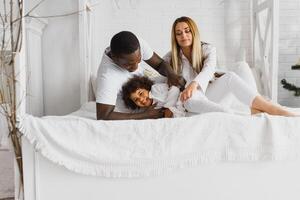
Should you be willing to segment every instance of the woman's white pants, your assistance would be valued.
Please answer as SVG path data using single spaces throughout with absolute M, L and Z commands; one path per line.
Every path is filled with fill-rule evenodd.
M 194 92 L 191 98 L 184 102 L 184 106 L 187 111 L 195 113 L 218 112 L 234 112 L 226 106 L 219 104 L 230 95 L 233 94 L 239 101 L 248 106 L 251 107 L 254 99 L 258 94 L 256 90 L 255 90 L 244 82 L 239 76 L 232 72 L 226 72 L 225 74 L 218 78 L 212 81 L 208 86 L 205 95 L 201 89 Z

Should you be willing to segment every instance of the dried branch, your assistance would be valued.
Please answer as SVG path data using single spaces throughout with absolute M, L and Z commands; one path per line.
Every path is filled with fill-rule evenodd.
M 19 102 L 17 102 L 16 93 L 16 85 L 15 58 L 16 52 L 20 51 L 22 40 L 22 21 L 20 20 L 14 24 L 15 18 L 22 16 L 23 10 L 23 0 L 11 0 L 9 1 L 3 0 L 1 6 L 4 5 L 4 9 L 0 9 L 5 13 L 0 13 L 0 24 L 3 31 L 1 42 L 0 63 L 0 82 L 1 80 L 0 95 L 1 99 L 0 106 L 1 110 L 0 114 L 5 116 L 7 122 L 8 130 L 9 135 L 14 152 L 18 169 L 20 176 L 20 181 L 21 185 L 19 189 L 23 192 L 23 171 L 22 152 L 20 138 L 21 134 L 17 127 L 17 119 L 16 112 L 19 106 Z
M 53 15 L 43 16 L 38 16 L 28 15 L 25 17 L 36 18 L 51 18 L 64 17 L 73 15 L 78 14 L 83 11 L 86 9 L 84 9 L 80 11 L 75 11 L 70 13 L 64 14 Z
M 26 93 L 22 94 L 17 100 L 16 91 L 17 76 L 15 69 L 15 55 L 20 52 L 22 45 L 22 36 L 23 32 L 22 21 L 25 17 L 38 18 L 47 18 L 64 17 L 78 14 L 85 11 L 90 11 L 91 8 L 99 4 L 99 3 L 90 6 L 86 6 L 80 10 L 64 14 L 37 17 L 32 15 L 32 12 L 46 0 L 41 0 L 24 15 L 23 4 L 23 0 L 2 0 L 1 5 L 5 5 L 3 9 L 1 9 L 0 18 L 0 25 L 3 31 L 1 42 L 0 59 L 0 84 L 1 82 L 0 91 L 0 107 L 1 109 L 0 114 L 5 116 L 7 123 L 9 135 L 13 147 L 17 165 L 19 170 L 21 186 L 20 190 L 23 191 L 23 169 L 22 152 L 20 140 L 21 134 L 17 127 L 17 111 L 26 97 Z
M 20 41 L 22 33 L 22 23 L 19 23 L 18 29 L 17 32 L 17 38 L 15 44 L 15 46 L 13 51 L 16 52 L 21 50 L 21 45 L 22 45 Z M 19 15 L 22 16 L 22 12 L 23 10 L 22 4 L 21 6 L 19 0 L 18 3 L 18 7 Z
M 42 0 L 34 6 L 29 12 L 24 15 L 24 17 L 29 16 L 32 11 L 33 11 L 45 1 L 46 0 Z M 21 14 L 21 16 L 22 16 L 22 15 Z
M 4 18 L 3 17 L 1 13 L 0 12 L 0 17 L 2 24 L 5 24 Z
M 82 12 L 86 11 L 90 11 L 90 9 L 98 5 L 99 5 L 99 3 L 95 3 L 95 4 L 88 6 L 87 6 L 84 8 L 80 10 L 71 12 L 70 13 L 62 14 L 53 15 L 43 16 L 38 16 L 30 15 L 30 13 L 31 13 L 33 9 L 23 16 L 14 20 L 13 23 L 17 22 L 18 21 L 23 18 L 27 17 L 34 18 L 52 18 L 65 17 L 74 15 L 79 14 Z M 45 1 L 46 0 L 43 0 L 35 6 L 34 7 L 34 8 L 38 7 L 41 3 Z
M 7 17 L 6 4 L 6 0 L 2 1 L 4 2 L 4 12 L 5 16 L 4 14 L 5 18 L 5 22 L 7 23 L 8 22 Z

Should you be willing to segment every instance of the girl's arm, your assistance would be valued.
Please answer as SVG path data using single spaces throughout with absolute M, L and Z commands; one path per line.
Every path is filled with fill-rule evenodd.
M 186 115 L 185 114 L 185 112 L 184 108 L 177 105 L 180 92 L 179 88 L 174 86 L 169 87 L 167 84 L 154 84 L 151 89 L 151 95 L 155 100 L 155 102 L 157 102 L 159 106 L 165 108 L 164 113 L 164 117 L 168 118 L 176 116 L 177 117 Z
M 168 91 L 168 93 L 164 106 L 164 107 L 168 109 L 165 112 L 165 117 L 171 117 L 169 116 L 176 117 L 184 117 L 186 113 L 186 112 L 183 106 L 181 101 L 179 100 L 180 90 L 178 87 L 172 86 L 171 86 Z M 169 114 L 172 113 L 172 115 Z
M 180 92 L 180 89 L 178 87 L 172 86 L 171 86 L 168 91 L 166 100 L 164 106 L 165 108 L 174 107 L 176 104 L 177 103 Z

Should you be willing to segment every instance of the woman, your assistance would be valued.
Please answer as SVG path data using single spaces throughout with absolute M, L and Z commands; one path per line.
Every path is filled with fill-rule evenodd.
M 181 92 L 180 100 L 184 103 L 184 107 L 189 111 L 199 113 L 216 111 L 231 112 L 230 109 L 224 107 L 219 104 L 226 96 L 232 93 L 243 103 L 249 106 L 252 114 L 263 112 L 274 115 L 293 116 L 295 115 L 279 106 L 275 105 L 265 99 L 252 89 L 242 80 L 235 74 L 231 72 L 223 74 L 218 74 L 215 72 L 216 60 L 216 49 L 209 44 L 201 42 L 199 32 L 196 23 L 190 18 L 185 16 L 176 19 L 172 26 L 171 39 L 172 50 L 163 58 L 170 63 L 173 69 L 177 74 L 182 76 L 186 81 L 186 88 Z

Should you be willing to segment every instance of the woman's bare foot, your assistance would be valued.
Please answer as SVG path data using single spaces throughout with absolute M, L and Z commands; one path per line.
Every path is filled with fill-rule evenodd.
M 252 103 L 251 112 L 252 114 L 252 109 L 259 110 L 257 111 L 265 112 L 271 115 L 290 116 L 288 117 L 297 116 L 296 114 L 289 111 L 285 109 L 279 105 L 278 105 L 266 100 L 261 96 L 256 96 Z
M 263 112 L 254 108 L 250 108 L 251 112 L 251 115 L 258 114 L 258 113 L 262 113 Z
M 292 117 L 297 116 L 296 114 L 289 111 L 285 109 L 280 106 L 276 105 L 275 104 L 272 112 L 274 115 L 279 115 Z

